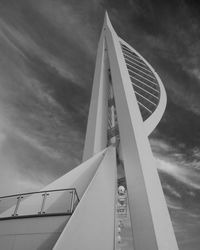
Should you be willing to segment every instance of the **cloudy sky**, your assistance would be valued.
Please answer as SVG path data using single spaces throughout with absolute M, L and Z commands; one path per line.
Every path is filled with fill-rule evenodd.
M 160 124 L 150 137 L 153 152 L 158 160 L 158 168 L 179 245 L 181 250 L 198 250 L 200 243 L 200 96 L 200 5 L 193 0 L 171 0 L 167 1 L 149 0 L 34 0 L 0 0 L 0 172 L 0 195 L 37 190 L 68 171 L 80 163 L 82 154 L 92 82 L 97 45 L 102 26 L 105 9 L 107 9 L 112 23 L 117 33 L 144 56 L 158 72 L 165 85 L 168 97 L 168 105 L 164 116 Z

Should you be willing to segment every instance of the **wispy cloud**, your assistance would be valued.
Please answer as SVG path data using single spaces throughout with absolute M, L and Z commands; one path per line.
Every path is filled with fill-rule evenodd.
M 62 11 L 60 22 L 63 18 L 62 29 L 58 28 L 48 15 L 44 13 L 45 9 L 29 4 L 24 3 L 25 12 L 21 13 L 16 5 L 15 15 L 13 15 L 12 5 L 8 4 L 9 8 L 3 7 L 4 15 L 1 8 L 0 31 L 1 40 L 0 47 L 0 54 L 2 59 L 0 63 L 0 78 L 1 128 L 0 167 L 2 170 L 0 191 L 2 195 L 6 192 L 16 192 L 18 187 L 19 191 L 38 189 L 71 169 L 80 162 L 82 149 L 87 109 L 89 100 L 85 88 L 87 78 L 81 77 L 78 71 L 77 65 L 73 64 L 78 60 L 73 58 L 72 48 L 75 49 L 84 63 L 87 58 L 90 62 L 93 49 L 89 40 L 80 46 L 76 39 L 81 39 L 82 33 L 76 35 L 71 38 L 67 33 L 70 30 L 63 30 L 65 22 L 72 20 L 68 15 L 66 20 Z M 6 180 L 8 176 L 14 180 L 9 189 Z M 33 20 L 28 18 L 31 11 L 34 16 L 39 18 L 32 23 Z M 45 37 L 41 33 L 46 29 L 40 30 L 40 26 L 46 27 L 48 32 Z M 63 5 L 57 5 L 57 12 L 61 11 Z M 73 16 L 74 12 L 66 12 L 70 15 L 76 20 Z M 80 22 L 74 24 L 77 30 Z M 87 69 L 87 64 L 83 64 L 83 68 Z M 47 11 L 49 5 L 46 3 Z M 73 26 L 73 23 L 67 25 Z M 37 30 L 40 33 L 38 37 Z M 85 58 L 81 57 L 85 54 Z

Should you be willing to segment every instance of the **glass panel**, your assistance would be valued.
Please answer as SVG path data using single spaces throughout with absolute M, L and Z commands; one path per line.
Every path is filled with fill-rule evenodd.
M 47 213 L 70 213 L 72 199 L 72 195 L 74 191 L 72 190 L 65 190 L 63 191 L 49 192 L 49 194 L 46 200 L 44 208 L 44 212 Z
M 18 216 L 35 215 L 37 215 L 41 208 L 42 200 L 42 193 L 34 193 L 36 194 L 26 195 L 21 195 L 22 198 L 18 208 L 17 211 L 16 210 Z M 26 199 L 29 197 L 29 198 L 27 201 Z
M 13 207 L 13 211 L 14 213 L 14 209 L 16 205 L 17 201 L 17 197 L 15 196 L 13 197 L 9 197 L 0 199 L 0 213 L 1 213 L 12 207 Z

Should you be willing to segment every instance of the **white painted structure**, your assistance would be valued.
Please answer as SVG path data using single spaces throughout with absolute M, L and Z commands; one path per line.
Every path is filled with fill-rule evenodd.
M 115 242 L 119 240 L 120 236 L 116 236 L 116 204 L 117 182 L 117 168 L 123 166 L 125 175 L 132 231 L 133 250 L 178 250 L 178 248 L 171 221 L 151 150 L 148 137 L 162 117 L 166 104 L 166 94 L 161 80 L 149 63 L 136 51 L 129 45 L 117 36 L 106 13 L 98 48 L 91 101 L 82 164 L 54 182 L 41 191 L 43 199 L 39 199 L 33 194 L 29 194 L 24 200 L 23 195 L 18 196 L 17 205 L 12 204 L 0 214 L 0 249 L 13 250 L 24 250 L 45 249 L 62 250 L 66 249 L 73 250 L 113 250 L 116 246 Z M 61 211 L 61 206 L 65 205 L 66 194 L 63 189 L 75 188 L 70 193 L 71 205 L 68 213 L 51 213 L 52 209 Z M 58 194 L 52 197 L 52 190 L 63 190 Z M 35 212 L 41 207 L 39 214 Z

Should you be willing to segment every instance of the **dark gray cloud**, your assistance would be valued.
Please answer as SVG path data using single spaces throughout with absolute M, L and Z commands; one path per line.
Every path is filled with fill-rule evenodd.
M 40 6 L 28 1 L 21 1 L 17 4 L 11 1 L 5 3 L 1 2 L 0 19 L 0 34 L 1 38 L 0 51 L 1 56 L 0 67 L 1 92 L 0 96 L 1 108 L 1 120 L 2 144 L 2 150 L 7 152 L 2 159 L 1 164 L 2 170 L 6 164 L 8 173 L 13 171 L 17 176 L 17 181 L 12 184 L 18 186 L 20 191 L 25 190 L 36 189 L 68 171 L 80 162 L 82 152 L 84 133 L 86 124 L 88 107 L 92 76 L 88 65 L 92 65 L 92 51 L 86 42 L 79 44 L 80 36 L 75 32 L 73 36 L 69 36 L 55 26 L 54 20 L 48 19 Z M 4 181 L 0 188 L 8 190 Z M 63 6 L 60 2 L 61 6 L 57 5 L 60 10 Z M 17 191 L 14 185 L 12 191 Z M 70 11 L 72 17 L 68 16 L 69 21 L 73 16 Z M 2 190 L 2 194 L 6 190 Z

